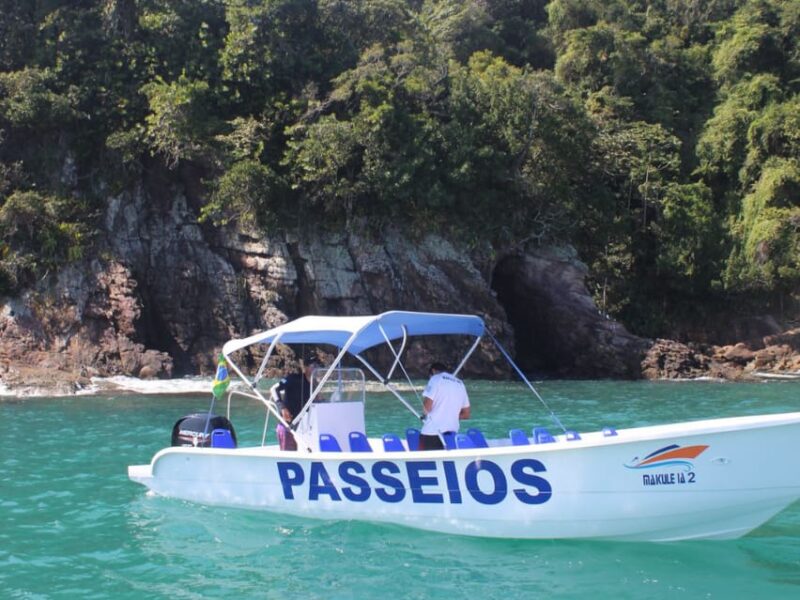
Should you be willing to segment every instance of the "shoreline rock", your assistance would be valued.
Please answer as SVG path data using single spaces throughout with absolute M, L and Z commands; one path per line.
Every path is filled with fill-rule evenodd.
M 790 378 L 796 374 L 800 379 L 800 328 L 793 328 L 782 333 L 747 342 L 740 342 L 731 345 L 685 344 L 671 340 L 657 339 L 648 351 L 642 363 L 642 374 L 647 379 L 684 379 L 711 378 L 738 381 L 757 381 L 772 376 Z

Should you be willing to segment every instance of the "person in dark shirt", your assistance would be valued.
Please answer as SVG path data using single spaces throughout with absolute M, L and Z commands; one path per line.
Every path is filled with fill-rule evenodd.
M 284 377 L 270 389 L 271 397 L 276 404 L 284 420 L 289 424 L 298 415 L 310 397 L 311 391 L 311 375 L 314 369 L 320 366 L 316 359 L 308 359 L 301 362 L 301 369 Z M 297 450 L 296 440 L 292 434 L 282 423 L 278 423 L 276 430 L 281 450 Z

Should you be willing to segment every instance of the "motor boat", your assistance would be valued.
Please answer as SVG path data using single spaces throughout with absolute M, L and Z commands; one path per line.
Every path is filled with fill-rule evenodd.
M 800 498 L 800 469 L 793 460 L 800 455 L 800 412 L 715 419 L 643 427 L 583 432 L 566 429 L 479 316 L 398 311 L 369 316 L 308 316 L 224 345 L 221 357 L 239 381 L 227 391 L 227 417 L 200 413 L 174 424 L 173 445 L 157 452 L 149 464 L 128 467 L 129 478 L 161 496 L 205 504 L 276 512 L 312 518 L 393 523 L 430 531 L 486 537 L 543 539 L 564 538 L 655 541 L 740 538 Z M 420 401 L 407 397 L 414 386 L 401 359 L 411 339 L 421 336 L 464 336 L 466 352 L 452 374 L 457 376 L 479 344 L 492 342 L 555 423 L 551 428 L 513 429 L 502 439 L 488 439 L 478 427 L 443 437 L 444 449 L 420 451 L 418 425 L 400 434 L 367 435 L 364 406 L 368 376 L 396 398 L 413 426 L 423 420 Z M 310 397 L 294 420 L 287 423 L 265 387 L 267 366 L 278 344 L 332 347 L 334 359 L 313 374 Z M 231 398 L 241 395 L 263 404 L 266 416 L 260 445 L 238 445 L 230 418 Z M 284 425 L 297 442 L 297 451 L 282 451 L 276 443 L 266 443 L 270 421 Z M 380 346 L 388 349 L 380 369 L 364 356 Z M 255 373 L 246 373 L 245 364 L 253 364 Z

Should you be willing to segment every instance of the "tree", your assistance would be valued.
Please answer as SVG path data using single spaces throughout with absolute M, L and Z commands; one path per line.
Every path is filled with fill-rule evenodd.
M 800 281 L 800 163 L 799 159 L 773 158 L 768 160 L 752 190 L 744 199 L 741 217 L 736 220 L 733 229 L 735 245 L 730 257 L 725 275 L 727 284 L 734 289 L 753 290 L 763 293 L 775 289 L 785 292 L 795 289 Z
M 15 0 L 1 0 L 0 5 L 0 50 L 0 71 L 15 71 L 24 68 L 29 62 L 34 49 L 30 41 L 34 38 L 38 22 L 34 2 L 19 2 Z
M 751 125 L 765 107 L 781 99 L 784 95 L 777 77 L 769 74 L 760 74 L 730 87 L 721 103 L 716 106 L 713 116 L 706 122 L 698 141 L 696 153 L 699 159 L 698 171 L 710 184 L 719 197 L 738 188 L 740 170 L 744 165 L 748 150 L 748 133 Z
M 82 257 L 88 234 L 87 225 L 81 221 L 82 215 L 68 199 L 43 195 L 34 191 L 22 192 L 18 191 L 11 194 L 0 208 L 0 280 L 4 281 L 9 291 L 14 291 L 25 285 L 29 285 L 34 278 L 69 261 Z
M 367 184 L 360 178 L 364 151 L 353 122 L 347 120 L 341 121 L 334 115 L 325 115 L 315 122 L 306 126 L 296 126 L 292 132 L 300 139 L 290 142 L 290 157 L 296 180 L 295 187 L 302 187 L 304 194 L 312 204 L 320 205 L 326 212 L 335 214 L 341 209 L 347 222 L 351 219 L 356 203 L 363 196 Z
M 527 237 L 542 241 L 563 235 L 575 216 L 576 188 L 582 180 L 581 170 L 578 166 L 586 156 L 587 123 L 576 106 L 565 96 L 550 74 L 526 72 L 487 52 L 473 54 L 466 67 L 453 68 L 448 111 L 453 117 L 445 126 L 447 156 L 450 162 L 450 185 L 458 198 L 458 210 L 472 227 L 481 227 L 491 239 L 519 240 Z
M 0 73 L 0 118 L 13 128 L 23 128 L 29 131 L 40 131 L 55 128 L 75 115 L 73 99 L 55 90 L 57 77 L 51 70 L 30 67 L 17 71 Z
M 655 227 L 659 245 L 657 264 L 662 275 L 670 277 L 680 287 L 685 280 L 691 292 L 706 292 L 713 278 L 717 277 L 724 254 L 724 247 L 722 243 L 724 233 L 715 213 L 711 190 L 702 183 L 686 184 L 677 184 L 671 183 L 666 188 L 661 205 L 661 215 Z
M 800 157 L 800 95 L 796 95 L 784 102 L 778 102 L 770 103 L 758 117 L 753 120 L 747 133 L 747 155 L 745 159 L 742 174 L 742 183 L 746 186 L 757 180 L 763 167 L 767 165 L 772 157 L 777 157 L 789 159 Z
M 546 8 L 548 16 L 548 30 L 553 41 L 559 50 L 563 52 L 563 46 L 569 32 L 589 28 L 597 24 L 600 17 L 600 8 L 595 0 L 553 0 L 548 3 Z
M 429 66 L 423 62 L 424 52 L 410 42 L 389 48 L 376 45 L 364 52 L 356 68 L 345 72 L 334 81 L 335 87 L 324 104 L 334 114 L 328 115 L 312 107 L 307 116 L 309 122 L 302 121 L 291 129 L 292 139 L 284 162 L 291 169 L 295 187 L 313 203 L 321 204 L 328 214 L 348 219 L 353 216 L 365 216 L 377 223 L 390 219 L 411 220 L 426 216 L 425 206 L 438 204 L 442 194 L 439 173 L 440 125 L 432 112 L 438 103 L 447 71 L 440 65 Z
M 204 150 L 205 135 L 210 128 L 211 115 L 204 105 L 210 88 L 206 82 L 192 80 L 182 74 L 177 80 L 169 83 L 162 80 L 153 81 L 143 86 L 142 91 L 148 99 L 150 111 L 146 118 L 148 138 L 153 152 L 162 156 L 169 167 L 174 168 L 180 160 L 199 158 Z
M 719 41 L 714 53 L 713 59 L 714 75 L 722 85 L 734 84 L 741 80 L 745 75 L 778 71 L 783 62 L 781 44 L 778 33 L 774 26 L 778 19 L 776 12 L 777 4 L 768 0 L 752 0 L 744 4 L 728 22 L 724 23 L 718 35 Z
M 176 80 L 182 75 L 192 80 L 203 80 L 211 84 L 219 81 L 221 70 L 219 55 L 223 48 L 228 27 L 225 9 L 226 5 L 236 3 L 213 0 L 139 0 L 136 4 L 138 19 L 136 35 L 126 46 L 141 44 L 141 56 L 137 59 L 145 64 L 141 65 L 148 77 L 159 78 L 169 81 Z M 122 11 L 123 15 L 135 9 L 126 6 Z M 109 16 L 106 11 L 106 23 Z
M 233 221 L 247 227 L 260 227 L 268 230 L 278 224 L 280 213 L 275 207 L 274 197 L 280 188 L 275 173 L 267 166 L 254 159 L 244 159 L 236 162 L 213 182 L 211 198 L 202 211 L 201 219 L 212 219 L 215 224 L 222 225 Z
M 226 4 L 226 18 L 229 28 L 220 57 L 224 79 L 229 85 L 246 112 L 255 113 L 263 106 L 263 100 L 284 93 L 290 96 L 299 92 L 311 80 L 315 80 L 320 73 L 324 61 L 321 51 L 325 44 L 325 39 L 320 28 L 317 3 L 312 0 L 272 0 L 254 3 L 247 0 L 234 0 Z

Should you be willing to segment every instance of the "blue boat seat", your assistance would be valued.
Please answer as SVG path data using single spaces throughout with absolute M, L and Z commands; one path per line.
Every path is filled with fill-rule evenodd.
M 580 434 L 576 431 L 572 430 L 569 430 L 565 432 L 565 436 L 567 441 L 573 441 L 580 440 L 581 438 Z
M 479 429 L 475 428 L 471 428 L 467 430 L 467 434 L 473 443 L 475 448 L 487 448 L 489 447 L 484 435 Z
M 420 434 L 420 430 L 413 428 L 408 428 L 406 431 L 406 438 L 408 446 L 408 451 L 415 451 L 419 450 Z
M 536 444 L 552 443 L 556 441 L 555 439 L 549 431 L 549 430 L 543 427 L 537 427 L 532 430 L 534 442 Z
M 606 438 L 607 437 L 617 436 L 618 434 L 615 428 L 613 427 L 608 426 L 603 428 L 603 434 Z
M 453 432 L 446 432 L 441 435 L 444 441 L 445 449 L 452 450 L 457 448 L 456 443 L 456 434 Z
M 371 446 L 365 434 L 358 431 L 349 432 L 349 444 L 351 452 L 371 452 L 372 450 Z
M 398 436 L 393 434 L 384 434 L 382 438 L 383 441 L 384 451 L 389 452 L 398 452 L 405 451 L 405 447 L 403 446 L 402 442 Z
M 324 433 L 319 436 L 320 451 L 325 452 L 341 452 L 341 448 L 338 442 L 334 436 L 330 434 L 324 434 Z
M 509 432 L 509 436 L 513 445 L 517 446 L 522 445 L 529 445 L 529 440 L 527 436 L 523 430 L 519 429 L 511 429 Z
M 467 448 L 477 448 L 473 438 L 470 435 L 462 433 L 457 433 L 455 436 L 455 444 L 458 449 Z
M 236 444 L 229 430 L 225 429 L 213 429 L 211 436 L 211 447 L 220 448 L 235 448 Z

